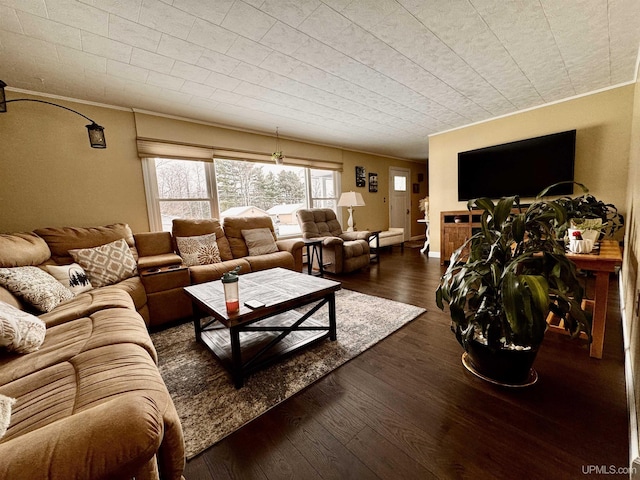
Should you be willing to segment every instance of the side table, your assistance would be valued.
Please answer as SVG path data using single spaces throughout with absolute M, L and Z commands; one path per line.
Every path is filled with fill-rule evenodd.
M 420 253 L 429 253 L 430 245 L 429 223 L 429 221 L 424 219 L 420 219 L 416 221 L 419 223 L 424 223 L 426 228 L 425 235 L 425 241 Z
M 380 250 L 379 241 L 379 235 L 382 231 L 370 231 L 367 241 L 369 244 L 373 240 L 375 240 L 375 247 L 371 248 L 372 253 L 370 256 L 370 262 L 376 261 L 374 262 L 379 262 L 379 248 Z
M 316 239 L 302 239 L 306 247 L 307 263 L 307 272 L 309 275 L 323 277 L 324 273 L 323 264 L 322 240 Z M 313 268 L 314 260 L 316 260 L 318 265 L 318 272 L 313 272 Z

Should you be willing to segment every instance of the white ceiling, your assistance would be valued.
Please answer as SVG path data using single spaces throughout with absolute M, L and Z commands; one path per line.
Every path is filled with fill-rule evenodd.
M 640 37 L 640 0 L 135 0 L 0 0 L 0 79 L 15 88 L 167 114 L 273 134 L 278 126 L 281 136 L 411 159 L 426 159 L 430 134 L 634 80 Z

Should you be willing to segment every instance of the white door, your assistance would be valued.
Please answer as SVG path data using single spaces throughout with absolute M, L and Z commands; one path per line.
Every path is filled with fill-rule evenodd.
M 404 239 L 409 241 L 411 234 L 411 210 L 410 193 L 409 188 L 410 170 L 401 168 L 390 167 L 389 203 L 390 227 L 397 228 L 404 228 Z

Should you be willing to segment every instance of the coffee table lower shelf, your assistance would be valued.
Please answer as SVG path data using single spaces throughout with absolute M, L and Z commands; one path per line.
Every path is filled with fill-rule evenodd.
M 198 340 L 204 344 L 220 361 L 231 372 L 236 389 L 242 387 L 246 376 L 304 348 L 332 337 L 330 324 L 329 320 L 321 321 L 294 311 L 288 311 L 268 318 L 245 325 L 241 325 L 229 328 L 209 317 L 210 321 L 201 326 Z M 234 353 L 239 357 L 234 359 Z M 233 343 L 237 341 L 235 349 Z

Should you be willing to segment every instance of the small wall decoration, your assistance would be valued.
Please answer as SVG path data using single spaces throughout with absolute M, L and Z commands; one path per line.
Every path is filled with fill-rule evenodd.
M 413 183 L 412 185 L 413 193 L 420 193 L 420 185 L 417 183 Z
M 378 190 L 378 180 L 377 173 L 369 173 L 369 192 L 377 192 Z
M 355 182 L 357 187 L 363 187 L 366 185 L 365 168 L 365 167 L 360 166 L 356 166 L 355 169 Z
M 422 173 L 418 173 L 418 182 L 420 182 L 424 181 L 424 174 Z

